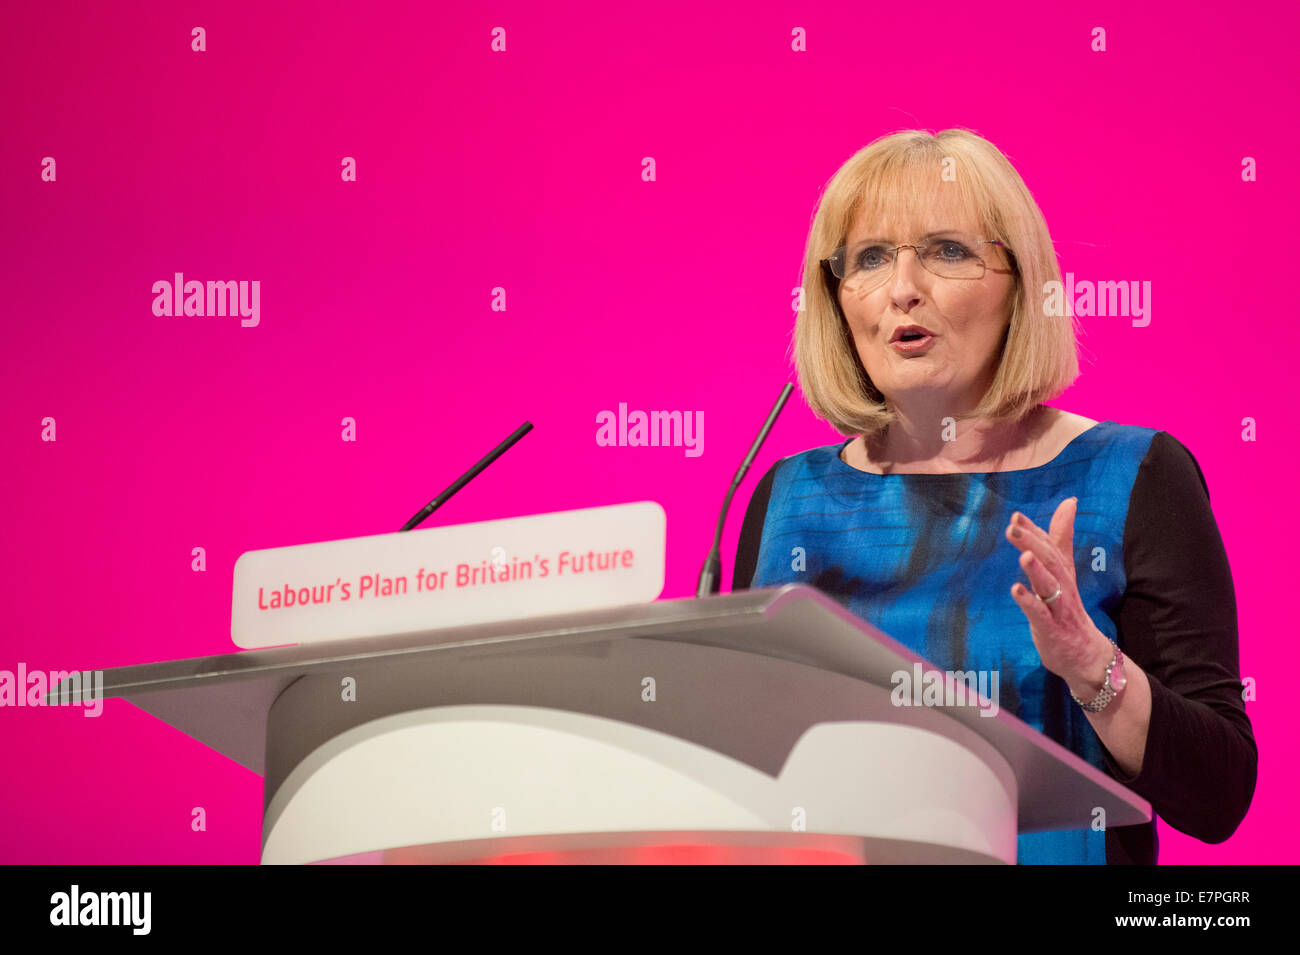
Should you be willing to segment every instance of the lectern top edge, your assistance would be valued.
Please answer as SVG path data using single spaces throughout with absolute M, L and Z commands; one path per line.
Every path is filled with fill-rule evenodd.
M 235 652 L 104 669 L 103 696 L 115 697 L 216 683 L 366 661 L 527 640 L 543 647 L 548 639 L 572 641 L 607 639 L 614 635 L 643 636 L 665 628 L 671 631 L 688 624 L 703 625 L 714 619 L 729 626 L 742 624 L 746 615 L 761 619 L 779 607 L 792 590 L 827 600 L 813 588 L 793 583 L 781 587 L 745 591 L 703 599 L 687 598 L 487 623 Z M 51 687 L 45 702 L 58 702 L 59 688 Z

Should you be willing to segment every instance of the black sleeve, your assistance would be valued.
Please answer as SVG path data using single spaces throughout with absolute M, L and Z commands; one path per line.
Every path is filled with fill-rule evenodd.
M 1257 776 L 1257 749 L 1241 693 L 1235 595 L 1227 555 L 1211 508 L 1206 480 L 1191 452 L 1168 432 L 1157 432 L 1142 463 L 1132 490 L 1123 540 L 1126 589 L 1118 611 L 1117 625 L 1125 654 L 1147 674 L 1152 696 L 1149 728 L 1142 766 L 1136 778 L 1125 774 L 1102 745 L 1106 767 L 1116 779 L 1150 801 L 1156 814 L 1176 829 L 1210 844 L 1224 841 L 1237 829 L 1252 800 Z
M 738 542 L 732 582 L 732 591 L 749 589 L 756 569 L 759 548 L 773 481 L 779 461 L 772 465 L 760 480 L 750 498 Z

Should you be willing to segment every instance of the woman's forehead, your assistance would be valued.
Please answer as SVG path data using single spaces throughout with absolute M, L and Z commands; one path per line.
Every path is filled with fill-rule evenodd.
M 952 231 L 973 235 L 981 234 L 981 224 L 974 210 L 954 196 L 941 194 L 923 202 L 911 201 L 904 196 L 883 197 L 878 201 L 866 200 L 853 218 L 848 231 L 849 242 L 868 238 L 901 241 Z
M 966 217 L 925 216 L 910 219 L 901 224 L 899 220 L 890 220 L 883 223 L 865 221 L 850 230 L 847 241 L 851 243 L 869 240 L 876 240 L 898 242 L 955 234 L 977 237 L 981 235 L 981 230 L 974 220 Z

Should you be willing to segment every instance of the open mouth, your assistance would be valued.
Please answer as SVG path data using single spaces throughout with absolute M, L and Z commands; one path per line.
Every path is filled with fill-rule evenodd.
M 929 351 L 936 339 L 934 335 L 922 330 L 910 330 L 900 330 L 889 345 L 897 352 L 907 355 L 921 354 Z
M 895 328 L 890 340 L 891 343 L 919 341 L 933 335 L 930 330 L 917 324 L 901 324 Z

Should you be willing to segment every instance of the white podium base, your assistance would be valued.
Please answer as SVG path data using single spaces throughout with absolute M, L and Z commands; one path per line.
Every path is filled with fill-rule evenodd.
M 706 747 L 619 720 L 540 707 L 512 705 L 450 705 L 409 711 L 363 723 L 327 741 L 294 767 L 265 809 L 262 863 L 297 864 L 324 861 L 453 862 L 532 852 L 586 853 L 566 861 L 638 861 L 636 847 L 682 845 L 799 850 L 850 862 L 1015 863 L 1017 806 L 1015 780 L 1007 761 L 981 739 L 968 749 L 933 731 L 898 724 L 854 721 L 818 723 L 800 737 L 777 778 Z M 881 766 L 904 767 L 900 772 L 881 774 Z

